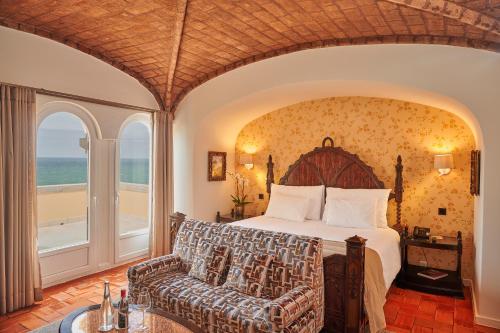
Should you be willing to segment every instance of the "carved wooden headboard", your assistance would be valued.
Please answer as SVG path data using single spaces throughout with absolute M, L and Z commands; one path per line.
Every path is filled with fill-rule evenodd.
M 340 147 L 334 147 L 334 142 L 332 138 L 326 137 L 323 141 L 321 147 L 317 147 L 313 150 L 300 156 L 296 162 L 289 166 L 288 170 L 278 183 L 284 185 L 306 186 L 323 185 L 327 187 L 337 187 L 349 189 L 355 189 L 359 188 L 370 189 L 380 189 L 385 188 L 384 184 L 374 173 L 372 168 L 365 163 L 356 155 L 346 151 Z M 392 227 L 401 233 L 402 230 L 401 219 L 401 206 L 403 198 L 403 178 L 402 174 L 403 168 L 401 156 L 397 156 L 395 186 L 389 198 L 395 200 L 397 209 L 396 220 L 397 224 Z M 274 165 L 271 154 L 267 164 L 267 191 L 270 195 L 271 189 L 271 184 L 274 183 Z

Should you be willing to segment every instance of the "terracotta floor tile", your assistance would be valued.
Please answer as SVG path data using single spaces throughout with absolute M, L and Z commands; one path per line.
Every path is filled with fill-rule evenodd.
M 415 321 L 414 324 L 417 325 L 424 327 L 433 328 L 437 327 L 433 319 L 422 318 L 420 317 L 415 317 Z
M 414 316 L 399 312 L 398 313 L 396 319 L 394 322 L 394 326 L 401 327 L 399 328 L 411 330 L 411 327 L 412 329 L 413 325 L 415 318 Z
M 424 298 L 426 297 L 424 296 L 423 296 L 418 308 L 418 312 L 419 311 L 424 313 L 433 314 L 435 313 L 437 308 L 437 303 Z
M 415 320 L 414 324 L 417 325 L 430 328 L 437 329 L 438 329 L 444 332 L 452 332 L 453 330 L 453 325 L 449 325 L 444 323 L 433 320 L 430 320 L 416 317 Z
M 461 307 L 465 308 L 472 309 L 472 301 L 469 299 L 462 300 L 458 299 L 456 300 L 455 301 L 455 307 Z
M 435 317 L 435 313 L 432 314 L 424 312 L 418 311 L 415 314 L 416 319 L 421 319 L 429 321 L 434 321 Z
M 398 307 L 393 305 L 389 305 L 384 307 L 384 311 L 387 325 L 388 324 L 392 324 L 395 322 L 397 314 L 398 314 Z
M 66 300 L 73 298 L 73 296 L 67 293 L 63 292 L 59 292 L 59 293 L 52 295 L 50 297 L 62 302 L 64 302 Z
M 103 297 L 101 296 L 94 296 L 96 297 L 89 298 L 89 301 L 95 304 L 101 304 L 102 300 Z
M 454 313 L 451 311 L 445 311 L 438 309 L 437 308 L 435 316 L 435 320 L 438 322 L 444 323 L 449 325 L 453 325 L 454 321 Z
M 31 331 L 18 323 L 16 323 L 8 327 L 6 327 L 0 326 L 0 333 L 23 333 Z
M 18 323 L 25 327 L 26 328 L 32 330 L 37 328 L 48 324 L 48 321 L 46 321 L 30 313 L 27 314 L 18 318 Z
M 40 318 L 48 322 L 50 322 L 64 318 L 61 314 L 47 306 L 45 306 L 32 311 L 31 313 Z
M 455 317 L 454 315 L 455 320 L 460 319 L 460 320 L 473 322 L 474 318 L 473 319 L 473 314 L 471 310 L 467 308 L 459 307 L 455 307 L 455 312 L 454 310 L 455 315 Z
M 386 328 L 387 331 L 397 333 L 409 333 L 412 332 L 408 329 L 404 329 L 396 326 L 391 325 L 387 325 Z
M 453 333 L 474 333 L 474 331 L 473 327 L 467 327 L 455 324 L 453 329 Z
M 436 301 L 441 304 L 445 304 L 447 305 L 454 306 L 455 304 L 455 298 L 451 297 L 442 296 L 438 295 L 440 296 L 435 296 L 437 297 Z
M 406 304 L 401 304 L 399 308 L 399 312 L 414 316 L 415 314 L 418 310 L 418 305 Z
M 388 299 L 384 307 L 387 325 L 387 330 L 397 333 L 474 333 L 500 333 L 500 330 L 480 326 L 473 323 L 473 316 L 470 295 L 466 290 L 466 298 L 462 300 L 441 296 L 432 295 L 410 290 L 399 289 L 393 286 L 389 290 Z M 103 280 L 110 280 L 113 295 L 117 295 L 122 287 L 128 290 L 128 282 L 126 276 L 128 266 L 123 266 L 45 289 L 44 294 L 45 299 L 39 304 L 10 314 L 6 316 L 0 316 L 0 333 L 24 333 L 38 325 L 43 326 L 48 322 L 52 322 L 60 319 L 77 308 L 93 304 L 99 304 L 102 299 Z M 21 325 L 19 320 L 31 328 L 29 329 Z
M 414 305 L 418 306 L 419 305 L 421 300 L 421 296 L 419 295 L 406 295 L 404 298 L 404 303 L 407 304 Z
M 400 303 L 404 303 L 404 295 L 394 294 L 389 294 L 388 298 L 387 299 L 391 301 L 395 301 Z
M 472 328 L 474 327 L 474 322 L 472 321 L 467 321 L 459 319 L 454 319 L 454 325 L 457 325 Z
M 414 333 L 433 333 L 433 329 L 431 328 L 426 327 L 417 325 L 415 324 L 412 329 L 411 332 Z
M 453 331 L 453 326 L 449 325 L 449 326 L 444 325 L 442 326 L 439 325 L 433 329 L 433 332 L 437 332 L 436 331 L 443 333 L 452 333 Z
M 447 304 L 442 303 L 438 303 L 437 306 L 437 310 L 445 311 L 454 312 L 456 306 Z

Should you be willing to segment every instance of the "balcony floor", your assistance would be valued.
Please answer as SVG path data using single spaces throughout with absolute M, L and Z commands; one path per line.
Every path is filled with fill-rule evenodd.
M 88 233 L 87 220 L 82 217 L 82 219 L 77 221 L 67 222 L 55 225 L 41 226 L 38 230 L 38 247 L 39 251 L 81 243 L 88 240 Z M 124 216 L 120 218 L 120 235 L 148 228 L 148 221 L 142 218 L 131 216 Z

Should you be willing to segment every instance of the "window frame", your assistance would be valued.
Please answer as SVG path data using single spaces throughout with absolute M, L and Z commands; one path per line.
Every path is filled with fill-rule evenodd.
M 94 237 L 95 233 L 95 223 L 96 199 L 95 178 L 96 172 L 95 154 L 95 141 L 102 138 L 101 132 L 97 122 L 90 112 L 81 106 L 71 102 L 65 101 L 54 101 L 45 104 L 41 110 L 37 113 L 36 136 L 38 141 L 38 132 L 41 124 L 51 115 L 59 113 L 68 113 L 77 117 L 82 123 L 82 125 L 87 132 L 88 136 L 87 172 L 87 240 L 82 242 L 59 246 L 44 250 L 37 250 L 40 257 L 46 257 L 82 248 L 91 248 L 95 241 Z M 37 159 L 38 148 L 35 153 Z M 38 222 L 37 224 L 37 234 L 38 232 Z
M 137 255 L 120 254 L 120 240 L 142 235 L 149 234 L 152 226 L 152 207 L 153 165 L 153 119 L 151 114 L 139 113 L 135 113 L 126 118 L 122 123 L 116 136 L 115 159 L 114 158 L 115 182 L 114 219 L 115 243 L 115 263 L 123 262 Z M 127 126 L 138 121 L 145 126 L 148 132 L 149 146 L 149 172 L 148 177 L 149 181 L 148 186 L 148 225 L 147 232 L 141 231 L 131 231 L 120 235 L 120 194 L 120 166 L 121 156 L 120 152 L 121 148 L 121 139 L 123 132 Z M 149 251 L 151 245 L 149 241 L 148 249 Z

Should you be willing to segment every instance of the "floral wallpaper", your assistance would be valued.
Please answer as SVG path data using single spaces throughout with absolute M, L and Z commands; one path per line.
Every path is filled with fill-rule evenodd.
M 320 146 L 323 138 L 328 135 L 334 139 L 335 145 L 355 154 L 374 169 L 375 174 L 382 180 L 387 188 L 393 187 L 395 174 L 394 166 L 398 154 L 402 155 L 404 167 L 404 197 L 402 213 L 402 221 L 410 226 L 410 232 L 415 225 L 431 227 L 431 234 L 455 236 L 458 230 L 462 231 L 464 244 L 463 253 L 463 278 L 471 278 L 473 274 L 473 225 L 474 207 L 473 198 L 469 193 L 470 171 L 470 151 L 475 148 L 473 133 L 462 119 L 446 111 L 424 105 L 389 99 L 361 97 L 341 97 L 307 101 L 285 107 L 267 114 L 247 124 L 240 132 L 235 146 L 237 171 L 249 178 L 248 192 L 251 203 L 246 209 L 246 213 L 260 214 L 265 211 L 268 201 L 266 190 L 266 166 L 268 155 L 272 154 L 275 165 L 275 180 L 279 181 L 290 165 L 298 159 L 300 155 Z M 428 265 L 455 270 L 456 265 L 456 253 L 431 249 L 410 248 L 410 263 L 418 263 L 426 258 Z M 434 154 L 452 152 L 455 166 L 449 175 L 440 177 L 433 167 Z M 240 153 L 253 153 L 254 169 L 248 170 L 237 163 Z M 395 204 L 391 200 L 388 215 L 390 225 L 395 223 Z M 438 207 L 447 207 L 447 216 L 438 215 Z M 259 199 L 259 194 L 264 194 L 264 199 Z

